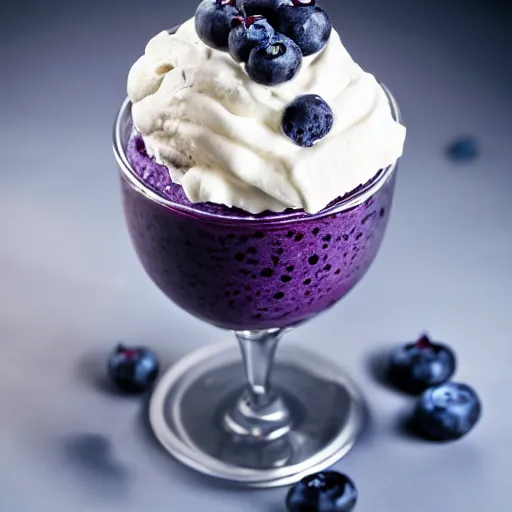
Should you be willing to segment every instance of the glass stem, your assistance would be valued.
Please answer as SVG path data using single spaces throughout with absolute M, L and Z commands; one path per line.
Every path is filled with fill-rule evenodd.
M 280 396 L 270 386 L 269 379 L 278 342 L 286 331 L 282 329 L 269 329 L 260 331 L 239 331 L 235 333 L 241 349 L 247 383 L 246 388 L 234 405 L 224 416 L 224 425 L 230 433 L 249 438 L 268 441 L 275 440 L 289 432 L 290 428 L 289 414 L 285 404 Z
M 248 386 L 251 396 L 256 403 L 264 402 L 268 396 L 269 378 L 273 363 L 277 345 L 283 333 L 278 329 L 266 331 L 243 331 L 235 333 L 241 349 Z

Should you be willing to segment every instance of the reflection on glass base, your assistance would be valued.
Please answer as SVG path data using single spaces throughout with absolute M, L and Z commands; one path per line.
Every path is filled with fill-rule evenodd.
M 287 341 L 278 348 L 271 380 L 273 388 L 285 402 L 291 418 L 291 430 L 277 439 L 260 441 L 228 433 L 225 424 L 226 411 L 231 410 L 243 391 L 245 379 L 239 348 L 236 343 L 208 346 L 188 356 L 174 366 L 162 377 L 151 398 L 150 419 L 154 433 L 163 446 L 175 457 L 188 466 L 210 476 L 255 487 L 270 487 L 292 484 L 308 474 L 329 467 L 347 453 L 353 445 L 362 429 L 365 417 L 365 408 L 360 392 L 347 376 L 327 359 L 292 345 Z

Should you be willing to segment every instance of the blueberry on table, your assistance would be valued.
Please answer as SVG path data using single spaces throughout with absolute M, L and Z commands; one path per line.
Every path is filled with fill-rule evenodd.
M 334 118 L 332 110 L 328 104 L 318 95 L 304 95 L 296 98 L 285 110 L 282 121 L 282 127 L 285 134 L 294 142 L 300 146 L 305 147 L 310 147 L 327 135 L 333 126 Z
M 246 62 L 249 58 L 251 51 L 258 46 L 267 45 L 273 36 L 275 31 L 263 16 L 249 16 L 244 19 L 243 17 L 235 17 L 232 21 L 232 29 L 228 41 L 230 54 L 235 61 L 240 62 Z
M 475 391 L 468 385 L 459 383 L 449 382 L 439 386 L 430 388 L 422 394 L 416 408 L 414 419 L 416 428 L 427 438 L 439 441 L 447 441 L 459 439 L 472 430 L 480 418 L 482 409 L 480 401 Z
M 257 83 L 268 86 L 275 86 L 291 80 L 299 70 L 302 64 L 302 53 L 296 44 L 290 39 L 280 34 L 275 33 L 268 43 L 252 50 L 247 63 L 246 70 L 250 78 Z
M 150 389 L 158 376 L 159 366 L 156 355 L 151 351 L 145 348 L 139 347 L 129 347 L 119 344 L 109 356 L 108 361 L 108 373 L 112 381 L 120 391 L 128 393 L 140 393 Z
M 235 6 L 235 0 L 203 0 L 197 8 L 195 16 L 195 25 L 196 31 L 200 39 L 207 45 L 215 49 L 226 51 L 228 50 L 228 40 L 231 29 L 232 19 L 239 14 Z
M 324 471 L 306 477 L 292 487 L 289 491 L 286 498 L 286 505 L 289 512 L 350 512 L 354 509 L 357 499 L 357 491 L 355 486 L 351 479 L 340 473 L 333 471 Z
M 477 158 L 479 153 L 478 143 L 475 138 L 471 137 L 462 137 L 453 141 L 447 148 L 447 153 L 450 159 L 457 162 L 466 162 L 471 161 Z
M 276 10 L 274 26 L 277 31 L 292 39 L 300 48 L 304 56 L 308 56 L 318 52 L 325 47 L 330 37 L 332 29 L 332 25 L 328 14 L 311 0 L 294 0 L 292 5 L 285 5 L 280 7 Z
M 431 341 L 425 334 L 417 342 L 407 344 L 396 349 L 391 353 L 389 368 L 389 380 L 397 387 L 411 394 L 418 394 L 430 387 L 442 384 L 450 379 L 456 370 L 456 358 L 451 348 L 446 345 Z

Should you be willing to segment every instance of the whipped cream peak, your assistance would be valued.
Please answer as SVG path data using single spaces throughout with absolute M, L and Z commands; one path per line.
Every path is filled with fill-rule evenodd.
M 337 198 L 368 182 L 381 169 L 393 164 L 402 154 L 406 129 L 393 119 L 386 95 L 373 76 L 363 71 L 352 59 L 333 30 L 328 43 L 322 51 L 304 59 L 300 70 L 292 80 L 276 87 L 263 86 L 251 80 L 243 68 L 226 53 L 207 47 L 199 38 L 192 19 L 183 24 L 174 36 L 162 31 L 149 42 L 143 56 L 133 65 L 128 78 L 128 94 L 131 101 L 134 126 L 142 136 L 149 155 L 168 168 L 172 180 L 181 185 L 191 202 L 211 202 L 240 208 L 254 214 L 269 210 L 279 212 L 289 208 L 315 213 Z M 334 123 L 329 133 L 312 147 L 300 147 L 287 138 L 280 127 L 286 107 L 299 96 L 307 94 L 320 95 L 334 112 Z

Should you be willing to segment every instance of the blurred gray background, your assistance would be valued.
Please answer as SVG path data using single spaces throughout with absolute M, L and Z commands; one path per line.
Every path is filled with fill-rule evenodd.
M 197 2 L 172 0 L 61 2 L 4 2 L 0 22 L 0 317 L 0 512 L 199 512 L 282 512 L 285 490 L 251 491 L 230 488 L 184 469 L 159 448 L 147 431 L 144 400 L 121 398 L 104 389 L 102 378 L 107 353 L 118 340 L 151 345 L 161 356 L 165 365 L 205 344 L 226 339 L 228 334 L 199 322 L 170 304 L 142 272 L 125 230 L 111 145 L 111 125 L 125 93 L 126 73 L 154 34 L 192 16 Z M 367 394 L 373 421 L 363 441 L 336 467 L 352 476 L 361 491 L 357 512 L 474 512 L 506 510 L 510 507 L 512 458 L 511 340 L 512 236 L 510 197 L 512 182 L 512 79 L 509 29 L 512 17 L 504 1 L 323 0 L 344 42 L 357 61 L 388 85 L 400 102 L 409 132 L 390 228 L 377 261 L 361 284 L 337 308 L 307 324 L 290 337 L 289 343 L 306 345 L 313 338 L 317 349 L 348 369 Z M 379 385 L 368 370 L 372 356 L 390 343 L 412 339 L 424 330 L 456 347 L 460 363 L 457 378 L 477 387 L 485 407 L 483 421 L 468 438 L 453 444 L 433 445 L 405 437 L 396 425 L 413 402 Z M 451 138 L 467 133 L 477 136 L 481 144 L 481 157 L 473 163 L 458 165 L 447 160 L 442 150 Z

